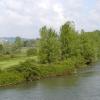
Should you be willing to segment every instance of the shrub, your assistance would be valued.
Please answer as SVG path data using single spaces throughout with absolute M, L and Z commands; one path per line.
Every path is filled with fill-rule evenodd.
M 34 79 L 38 78 L 40 74 L 40 72 L 38 68 L 38 66 L 37 68 L 35 64 L 34 66 L 34 62 L 33 64 L 32 60 L 28 60 L 24 62 L 22 62 L 18 65 L 15 66 L 11 68 L 8 68 L 8 71 L 15 71 L 20 73 L 23 74 L 24 77 L 26 81 L 32 81 Z
M 37 55 L 35 54 L 37 54 L 37 50 L 35 48 L 31 48 L 27 50 L 27 56 Z

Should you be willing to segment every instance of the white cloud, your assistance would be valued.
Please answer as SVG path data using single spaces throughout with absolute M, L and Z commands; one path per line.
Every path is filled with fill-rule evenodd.
M 2 33 L 2 35 L 0 34 L 2 37 L 3 35 L 4 34 L 9 35 L 7 34 L 12 33 L 16 35 L 25 36 L 23 35 L 21 34 L 26 34 L 25 37 L 35 36 L 35 38 L 38 34 L 38 31 L 41 26 L 44 25 L 52 26 L 57 29 L 59 28 L 61 24 L 68 20 L 72 20 L 76 23 L 76 27 L 77 29 L 81 28 L 85 28 L 85 30 L 92 30 L 96 28 L 100 28 L 99 22 L 100 12 L 100 5 L 99 7 L 100 1 L 98 0 L 91 0 L 89 4 L 90 5 L 86 5 L 87 0 L 0 0 L 0 33 Z M 93 7 L 90 8 L 92 9 L 88 9 L 91 4 L 92 1 L 95 1 L 95 5 L 93 4 L 92 3 Z M 27 33 L 31 33 L 29 34 L 27 35 Z

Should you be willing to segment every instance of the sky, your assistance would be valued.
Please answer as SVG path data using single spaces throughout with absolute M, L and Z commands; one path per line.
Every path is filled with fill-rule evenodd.
M 74 21 L 77 30 L 83 29 L 86 31 L 91 31 L 95 30 L 100 29 L 100 0 L 0 0 L 0 37 L 14 37 L 18 36 L 26 38 L 35 38 L 39 37 L 39 30 L 42 26 L 47 25 L 48 27 L 52 27 L 56 29 L 58 32 L 58 30 L 62 24 L 63 24 L 67 21 Z

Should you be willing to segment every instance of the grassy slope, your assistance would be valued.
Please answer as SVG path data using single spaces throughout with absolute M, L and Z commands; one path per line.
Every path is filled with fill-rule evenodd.
M 25 81 L 31 81 L 35 79 L 39 79 L 47 77 L 51 77 L 65 75 L 69 75 L 75 73 L 76 73 L 78 68 L 83 66 L 84 64 L 83 59 L 82 61 L 77 59 L 75 61 L 75 58 L 70 58 L 65 61 L 66 62 L 61 62 L 54 64 L 56 63 L 48 64 L 39 64 L 33 61 L 38 59 L 37 58 L 36 56 L 32 57 L 20 56 L 15 57 L 17 58 L 1 59 L 0 62 L 0 68 L 5 70 L 1 70 L 0 73 L 0 86 L 12 85 L 13 84 L 19 83 Z M 35 60 L 31 60 L 29 58 L 31 58 Z M 22 63 L 18 64 L 20 63 L 18 62 L 24 62 Z M 27 59 L 28 59 L 30 60 L 25 61 Z M 12 66 L 15 65 L 17 66 Z
M 36 59 L 36 57 L 32 57 L 22 56 L 18 56 L 20 57 L 12 58 L 8 58 L 0 60 L 0 69 L 4 69 L 14 65 L 16 65 L 20 63 L 18 62 L 22 62 L 30 58 L 35 59 Z

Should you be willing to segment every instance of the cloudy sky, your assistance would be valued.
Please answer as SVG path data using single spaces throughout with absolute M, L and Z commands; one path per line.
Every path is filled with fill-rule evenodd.
M 91 31 L 96 29 L 100 29 L 100 0 L 0 0 L 0 37 L 8 37 L 12 36 L 13 37 L 18 36 L 30 38 L 35 38 L 39 36 L 39 28 L 44 25 L 52 26 L 53 27 L 57 30 L 59 29 L 60 25 L 69 20 L 74 21 L 76 25 L 76 29 L 78 30 L 80 29 L 84 29 L 87 31 Z

